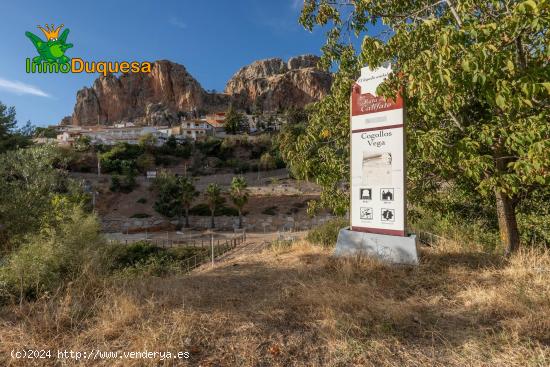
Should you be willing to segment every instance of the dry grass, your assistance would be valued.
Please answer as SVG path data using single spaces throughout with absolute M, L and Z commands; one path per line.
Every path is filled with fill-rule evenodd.
M 78 350 L 178 350 L 191 352 L 190 361 L 159 365 L 229 366 L 550 366 L 550 253 L 540 251 L 525 251 L 508 260 L 474 251 L 464 253 L 451 244 L 441 244 L 440 248 L 423 250 L 421 266 L 415 267 L 390 267 L 369 259 L 339 260 L 330 257 L 330 252 L 299 241 L 291 246 L 282 246 L 234 258 L 212 269 L 205 268 L 189 276 L 165 278 L 146 278 L 108 285 L 96 284 L 81 292 L 82 285 L 75 284 L 70 291 L 30 304 L 4 308 L 0 316 L 0 351 L 7 352 L 14 348 L 58 348 Z M 86 362 L 78 365 L 119 366 L 157 366 L 159 360 L 104 360 Z M 0 365 L 15 366 L 34 365 L 24 361 L 13 360 L 3 353 L 0 358 Z M 54 360 L 42 360 L 35 365 L 55 365 Z

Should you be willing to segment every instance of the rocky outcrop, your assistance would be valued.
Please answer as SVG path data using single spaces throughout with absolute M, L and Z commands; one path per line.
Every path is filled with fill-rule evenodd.
M 62 126 L 72 125 L 72 116 L 66 116 L 60 121 L 59 125 Z
M 323 97 L 327 94 L 331 86 L 332 78 L 331 73 L 317 69 L 318 57 L 311 55 L 304 55 L 289 59 L 286 63 L 278 58 L 257 61 L 240 69 L 230 80 L 226 86 L 225 92 L 232 96 L 236 106 L 247 109 L 251 108 L 266 111 L 271 111 L 293 107 L 302 107 Z
M 255 109 L 270 111 L 292 107 L 302 107 L 323 97 L 328 93 L 331 82 L 331 74 L 317 69 L 318 56 L 305 55 L 292 58 L 286 62 L 278 58 L 258 61 L 239 70 L 227 84 L 225 93 L 208 93 L 201 86 L 187 71 L 184 66 L 165 60 L 153 62 L 151 73 L 135 73 L 123 74 L 119 77 L 111 74 L 97 78 L 92 87 L 82 89 L 78 91 L 73 114 L 70 119 L 64 118 L 63 123 L 77 125 L 111 124 L 122 121 L 130 121 L 143 125 L 171 125 L 178 122 L 181 116 L 193 117 L 200 112 L 224 111 L 232 103 L 235 107 L 248 110 Z
M 202 106 L 206 93 L 197 81 L 188 73 L 184 67 L 166 60 L 154 62 L 150 73 L 134 73 L 124 74 L 119 77 L 112 75 L 102 76 L 95 81 L 93 87 L 81 89 L 78 93 L 72 119 L 73 125 L 107 124 L 119 121 L 134 121 L 144 124 L 156 124 L 159 118 L 159 111 L 172 114 L 178 111 L 189 111 Z
M 293 57 L 288 60 L 287 64 L 287 68 L 290 70 L 300 69 L 307 68 L 317 68 L 320 59 L 318 56 L 310 55 L 300 55 L 302 56 Z

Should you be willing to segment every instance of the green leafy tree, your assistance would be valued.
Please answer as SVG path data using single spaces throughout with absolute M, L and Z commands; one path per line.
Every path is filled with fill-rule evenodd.
M 20 130 L 16 129 L 17 124 L 15 107 L 9 107 L 9 108 L 0 102 L 0 154 L 7 151 L 28 146 L 32 143 L 32 136 L 34 128 L 29 122 Z
M 453 182 L 495 202 L 502 245 L 508 254 L 519 248 L 519 236 L 516 215 L 516 207 L 536 192 L 547 191 L 550 181 L 550 144 L 548 124 L 550 111 L 550 72 L 548 43 L 550 24 L 550 3 L 544 0 L 510 1 L 444 1 L 422 2 L 376 0 L 339 3 L 327 0 L 313 0 L 305 3 L 300 21 L 310 31 L 316 25 L 330 25 L 322 61 L 324 68 L 336 63 L 339 68 L 329 97 L 316 105 L 304 136 L 295 138 L 284 154 L 300 168 L 294 169 L 303 175 L 314 177 L 337 200 L 321 196 L 321 201 L 343 210 L 347 201 L 349 122 L 349 92 L 360 65 L 375 67 L 392 60 L 394 71 L 378 91 L 389 97 L 402 89 L 408 108 L 409 156 L 415 155 L 409 162 L 419 174 L 415 178 L 424 179 L 431 177 Z M 348 41 L 348 30 L 364 37 L 359 54 Z M 380 20 L 388 27 L 388 32 L 368 32 Z M 304 161 L 314 155 L 318 157 L 311 162 Z
M 54 138 L 54 140 L 57 136 L 57 132 L 55 128 L 49 127 L 36 127 L 34 130 L 34 136 L 38 137 L 49 138 Z
M 190 227 L 189 220 L 189 210 L 193 202 L 199 193 L 193 184 L 191 179 L 187 177 L 180 177 L 179 182 L 181 193 L 181 203 L 183 207 L 185 216 L 185 227 L 188 228 Z
M 245 119 L 243 115 L 239 112 L 234 109 L 231 105 L 225 116 L 225 121 L 224 128 L 227 133 L 231 134 L 235 134 L 244 131 L 246 126 Z
M 242 176 L 233 177 L 231 184 L 230 191 L 230 197 L 234 204 L 237 208 L 239 216 L 239 228 L 242 228 L 242 210 L 244 206 L 248 202 L 249 196 L 249 192 L 248 192 L 246 179 Z
M 88 136 L 79 136 L 75 141 L 73 146 L 75 150 L 76 151 L 80 152 L 84 152 L 89 150 L 91 146 L 91 138 Z
M 144 153 L 138 157 L 136 161 L 136 165 L 139 171 L 143 173 L 147 172 L 147 171 L 155 166 L 155 158 L 152 154 L 148 153 Z
M 178 146 L 177 140 L 175 136 L 174 135 L 170 135 L 166 141 L 165 145 L 171 150 L 174 151 Z
M 158 174 L 153 183 L 153 186 L 158 195 L 154 205 L 154 209 L 161 214 L 170 218 L 176 217 L 181 218 L 182 210 L 182 197 L 181 186 L 176 176 L 172 173 L 163 170 Z
M 214 213 L 215 215 L 216 208 L 224 203 L 224 199 L 221 195 L 221 189 L 218 185 L 214 183 L 210 183 L 207 187 L 204 193 L 209 208 L 211 213 L 211 228 L 215 228 Z
M 157 138 L 151 133 L 147 133 L 139 137 L 139 144 L 145 151 L 150 153 L 154 152 L 156 144 L 157 144 Z
M 308 117 L 307 112 L 304 108 L 289 107 L 285 112 L 285 118 L 287 123 L 290 124 L 296 124 L 306 122 Z
M 51 146 L 33 146 L 26 149 L 13 150 L 0 155 L 0 238 L 1 250 L 6 251 L 18 246 L 26 234 L 36 232 L 47 227 L 55 227 L 57 222 L 62 220 L 62 216 L 56 214 L 58 211 L 55 203 L 61 200 L 68 205 L 75 206 L 83 206 L 88 198 L 82 194 L 81 187 L 67 176 L 65 172 L 56 168 L 63 165 L 59 151 Z
M 119 143 L 114 146 L 109 148 L 109 150 L 103 153 L 100 153 L 101 167 L 104 172 L 113 172 L 122 173 L 130 168 L 134 169 L 136 166 L 136 161 L 139 156 L 143 154 L 143 150 L 141 146 L 125 143 Z

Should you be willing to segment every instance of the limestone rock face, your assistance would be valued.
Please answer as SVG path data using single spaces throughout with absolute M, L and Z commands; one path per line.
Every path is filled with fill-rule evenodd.
M 247 110 L 258 109 L 269 111 L 291 107 L 302 107 L 323 97 L 328 93 L 332 80 L 331 74 L 316 68 L 318 57 L 311 55 L 305 55 L 292 58 L 286 62 L 278 58 L 257 61 L 240 69 L 228 82 L 224 93 L 208 93 L 201 86 L 187 71 L 184 66 L 165 60 L 156 61 L 152 65 L 151 73 L 135 73 L 123 74 L 119 77 L 114 75 L 100 76 L 90 88 L 85 87 L 77 92 L 76 102 L 71 119 L 63 119 L 64 124 L 82 125 L 111 124 L 123 121 L 130 121 L 142 125 L 170 125 L 178 122 L 181 116 L 196 117 L 197 112 L 213 112 L 226 110 L 231 103 L 238 108 Z
M 318 63 L 320 59 L 318 56 L 312 55 L 300 55 L 302 56 L 293 57 L 288 60 L 287 65 L 288 69 L 290 70 L 308 68 L 317 68 Z
M 316 101 L 328 94 L 332 81 L 331 73 L 317 69 L 318 57 L 311 55 L 304 55 L 292 58 L 286 63 L 277 58 L 257 61 L 240 69 L 229 81 L 226 86 L 225 92 L 233 97 L 234 102 L 238 107 L 248 109 L 259 109 L 265 111 L 271 111 L 293 107 L 303 107 L 308 104 Z
M 73 114 L 72 122 L 76 125 L 105 124 L 111 124 L 118 121 L 134 121 L 144 124 L 154 124 L 156 121 L 147 121 L 148 113 L 147 107 L 152 104 L 160 104 L 171 112 L 192 110 L 201 106 L 205 97 L 206 93 L 200 85 L 186 70 L 183 66 L 164 60 L 154 62 L 150 73 L 134 73 L 124 74 L 117 78 L 113 75 L 101 76 L 95 81 L 92 88 L 84 88 L 77 93 L 77 99 Z M 162 109 L 157 107 L 155 111 Z
M 59 125 L 62 126 L 72 125 L 72 116 L 66 116 L 60 121 Z

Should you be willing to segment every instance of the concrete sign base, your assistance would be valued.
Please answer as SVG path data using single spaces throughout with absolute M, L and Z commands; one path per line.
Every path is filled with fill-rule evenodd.
M 367 256 L 372 256 L 387 262 L 397 264 L 407 264 L 418 265 L 417 241 L 416 235 L 410 235 L 404 237 L 369 233 L 364 232 L 352 231 L 348 228 L 340 229 L 334 254 L 336 256 L 346 256 L 363 254 Z

